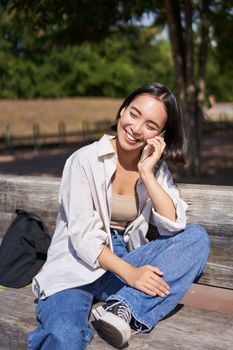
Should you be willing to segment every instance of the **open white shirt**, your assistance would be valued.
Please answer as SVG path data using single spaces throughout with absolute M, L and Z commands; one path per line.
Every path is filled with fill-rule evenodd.
M 104 135 L 100 140 L 82 148 L 72 154 L 65 164 L 59 194 L 59 211 L 56 224 L 56 229 L 48 253 L 47 261 L 33 280 L 33 290 L 36 295 L 44 298 L 59 291 L 80 286 L 91 283 L 106 272 L 98 263 L 98 257 L 102 250 L 104 244 L 108 244 L 112 250 L 112 243 L 110 229 L 112 192 L 111 181 L 117 165 L 117 156 L 110 142 L 112 136 Z M 175 222 L 157 213 L 153 208 L 143 183 L 140 179 L 137 184 L 137 192 L 139 204 L 139 216 L 127 226 L 124 235 L 124 239 L 127 244 L 129 251 L 133 250 L 148 242 L 146 236 L 149 223 L 155 225 L 162 236 L 170 236 L 184 229 L 186 224 L 185 212 L 187 208 L 186 203 L 180 199 L 178 190 L 168 169 L 166 162 L 162 162 L 159 169 L 155 170 L 155 176 L 162 187 L 170 196 L 176 208 L 177 218 Z

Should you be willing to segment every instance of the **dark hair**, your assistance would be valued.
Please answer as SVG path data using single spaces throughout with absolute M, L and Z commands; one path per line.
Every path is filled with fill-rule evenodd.
M 181 163 L 185 163 L 185 141 L 184 132 L 183 128 L 182 121 L 181 111 L 176 98 L 172 92 L 167 88 L 161 84 L 157 83 L 150 83 L 152 84 L 147 84 L 140 87 L 134 91 L 124 100 L 117 113 L 116 118 L 115 124 L 110 129 L 117 132 L 117 125 L 122 109 L 127 107 L 137 96 L 144 94 L 149 94 L 154 97 L 160 100 L 164 104 L 167 114 L 167 120 L 165 125 L 164 130 L 166 130 L 165 134 L 164 139 L 166 143 L 166 148 L 163 155 L 162 159 L 166 159 L 174 162 Z

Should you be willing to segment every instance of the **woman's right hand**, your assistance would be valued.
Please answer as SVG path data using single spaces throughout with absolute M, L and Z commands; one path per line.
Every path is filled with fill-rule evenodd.
M 98 259 L 100 266 L 109 271 L 119 276 L 127 283 L 132 287 L 137 289 L 149 295 L 154 296 L 159 296 L 164 297 L 169 294 L 169 287 L 167 283 L 163 279 L 161 276 L 163 276 L 163 272 L 157 267 L 149 265 L 145 265 L 140 267 L 135 267 L 131 265 L 115 254 L 106 246 L 104 246 L 102 251 L 99 256 Z
M 167 283 L 160 277 L 163 276 L 163 272 L 157 267 L 149 265 L 145 265 L 140 267 L 133 267 L 132 265 L 127 274 L 126 281 L 130 286 L 152 296 L 157 296 L 166 297 L 169 293 L 169 287 Z

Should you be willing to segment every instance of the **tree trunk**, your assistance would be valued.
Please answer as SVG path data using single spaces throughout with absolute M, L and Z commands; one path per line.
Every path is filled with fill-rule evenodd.
M 201 160 L 201 149 L 202 143 L 203 123 L 204 117 L 203 112 L 205 93 L 206 68 L 209 41 L 209 30 L 210 26 L 209 15 L 209 0 L 201 0 L 201 6 L 200 11 L 202 18 L 201 25 L 202 23 L 201 30 L 201 41 L 199 50 L 198 75 L 198 92 L 197 99 L 198 113 L 199 115 L 197 120 L 198 124 L 198 133 L 197 137 L 199 150 L 198 151 L 200 155 L 200 162 Z
M 200 91 L 200 87 L 205 82 L 205 71 L 207 50 L 206 41 L 208 38 L 208 24 L 203 22 L 202 27 L 202 43 L 200 51 L 200 56 L 199 63 L 201 66 L 198 71 L 198 79 L 195 79 L 194 50 L 194 43 L 192 26 L 193 6 L 192 0 L 183 0 L 182 3 L 183 11 L 181 16 L 181 1 L 164 0 L 171 43 L 174 65 L 176 72 L 179 97 L 184 118 L 184 122 L 187 144 L 187 159 L 188 163 L 186 169 L 186 174 L 189 176 L 194 176 L 198 177 L 200 173 L 200 152 L 202 121 L 202 115 L 198 100 L 199 96 L 198 91 L 204 92 L 204 86 Z M 207 14 L 208 2 L 203 1 L 203 8 L 205 7 L 204 13 Z M 198 84 L 194 83 L 198 80 Z

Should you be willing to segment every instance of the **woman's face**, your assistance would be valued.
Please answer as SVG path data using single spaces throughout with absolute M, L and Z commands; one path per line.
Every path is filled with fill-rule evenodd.
M 118 138 L 120 146 L 125 150 L 131 151 L 135 150 L 141 150 L 146 144 L 147 139 L 153 138 L 159 135 L 162 131 L 166 123 L 167 119 L 167 114 L 163 103 L 149 94 L 143 94 L 137 96 L 126 108 L 122 109 L 120 114 L 121 116 L 118 122 L 117 129 Z

